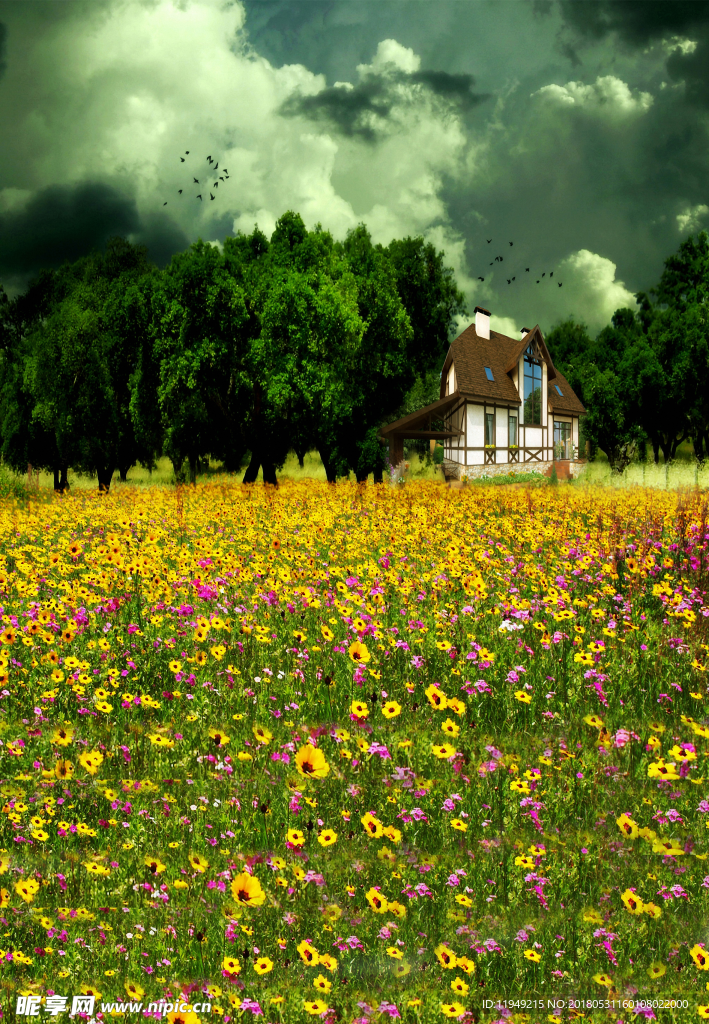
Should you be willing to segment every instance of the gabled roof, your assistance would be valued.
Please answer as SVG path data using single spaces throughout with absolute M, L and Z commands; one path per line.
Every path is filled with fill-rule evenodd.
M 568 381 L 560 371 L 556 369 L 556 377 L 553 384 L 549 384 L 548 389 L 548 400 L 553 412 L 563 414 L 578 415 L 582 415 L 586 412 L 585 408 L 571 387 Z M 563 398 L 557 393 L 555 385 L 558 385 L 563 394 Z
M 511 372 L 517 365 L 520 357 L 529 345 L 536 340 L 538 344 L 548 369 L 547 379 L 550 381 L 554 379 L 556 375 L 556 370 L 540 330 L 539 325 L 536 325 L 533 329 L 523 336 L 518 343 L 510 359 L 506 368 L 506 372 Z
M 520 357 L 531 342 L 536 343 L 547 365 L 548 399 L 552 409 L 557 412 L 579 415 L 585 413 L 585 409 L 573 391 L 567 379 L 555 368 L 538 324 L 520 339 L 513 338 L 491 330 L 489 340 L 479 337 L 473 323 L 452 342 L 444 363 L 441 380 L 441 398 L 445 395 L 446 379 L 451 363 L 455 364 L 456 390 L 469 399 L 489 400 L 511 404 L 521 404 L 521 398 L 512 380 L 511 373 L 517 367 Z M 495 380 L 489 381 L 484 368 L 489 367 Z M 556 392 L 554 384 L 559 384 L 563 397 Z
M 494 399 L 512 404 L 520 404 L 520 398 L 506 368 L 512 353 L 520 344 L 516 339 L 491 331 L 489 340 L 478 337 L 474 322 L 452 342 L 443 367 L 441 385 L 441 398 L 445 393 L 446 378 L 451 362 L 455 363 L 456 389 L 467 396 Z M 494 380 L 489 381 L 485 372 L 486 365 L 491 369 Z
M 452 434 L 458 431 L 432 431 L 430 427 L 430 419 L 443 419 L 447 411 L 461 400 L 462 396 L 457 392 L 444 397 L 418 410 L 382 427 L 379 436 L 386 437 L 392 434 L 407 436 L 407 431 L 413 431 L 418 434 L 425 432 L 437 437 L 441 433 Z

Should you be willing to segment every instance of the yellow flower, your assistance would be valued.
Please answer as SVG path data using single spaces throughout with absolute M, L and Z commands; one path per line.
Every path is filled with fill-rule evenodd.
M 457 752 L 455 748 L 450 744 L 433 744 L 431 749 L 433 754 L 440 759 L 448 759 L 455 756 Z
M 287 842 L 297 847 L 304 845 L 305 839 L 304 833 L 295 829 L 289 829 L 287 832 Z
M 305 964 L 309 966 L 316 966 L 320 959 L 318 951 L 306 940 L 302 940 L 296 948 L 298 953 Z
M 295 759 L 296 767 L 300 775 L 309 778 L 325 778 L 331 769 L 321 749 L 308 744 L 306 744 L 298 750 Z
M 156 857 L 146 856 L 144 860 L 145 866 L 149 869 L 151 873 L 156 875 L 164 872 L 166 867 L 164 863 L 162 863 L 160 859 Z
M 388 901 L 378 890 L 373 887 L 371 887 L 365 895 L 370 906 L 375 913 L 386 913 L 388 908 Z
M 526 691 L 522 690 L 517 690 L 514 694 L 515 699 L 520 702 L 527 704 L 531 703 L 532 698 Z
M 303 1004 L 305 1011 L 311 1015 L 323 1015 L 328 1009 L 327 1003 L 322 1000 L 304 1000 L 304 1004 Z
M 51 742 L 60 746 L 67 746 L 73 741 L 74 731 L 73 727 L 66 727 L 60 726 L 55 729 L 51 738 Z
M 606 974 L 600 973 L 593 976 L 593 981 L 602 986 L 607 987 L 611 987 L 613 983 L 612 978 Z
M 319 844 L 325 847 L 332 845 L 337 841 L 338 833 L 330 829 L 324 829 L 319 832 L 318 839 Z
M 631 839 L 637 838 L 639 831 L 637 824 L 626 814 L 622 814 L 616 821 L 621 833 Z
M 689 951 L 690 955 L 696 966 L 700 970 L 709 971 L 709 954 L 706 949 L 696 943 Z
M 468 830 L 468 825 L 461 819 L 451 819 L 450 822 L 451 827 L 457 830 L 464 832 Z
M 104 760 L 104 755 L 99 751 L 93 750 L 83 752 L 78 759 L 82 767 L 91 775 L 95 775 L 100 767 Z
M 364 719 L 368 717 L 369 713 L 369 709 L 367 703 L 363 701 L 353 700 L 350 707 L 350 712 L 358 718 Z
M 468 995 L 470 986 L 461 978 L 455 978 L 451 983 L 451 989 L 456 993 L 464 997 Z
M 380 838 L 383 833 L 383 827 L 381 821 L 369 812 L 361 818 L 361 822 L 364 827 L 366 832 L 373 838 Z
M 386 703 L 382 706 L 382 714 L 388 719 L 395 717 L 401 714 L 402 708 L 398 702 L 393 700 Z
M 255 961 L 253 966 L 257 974 L 261 975 L 272 971 L 274 964 L 270 957 L 262 956 Z
M 437 710 L 444 710 L 447 706 L 448 701 L 445 693 L 433 684 L 432 684 L 425 690 L 425 694 L 431 706 Z
M 644 905 L 642 900 L 629 888 L 621 895 L 621 899 L 627 910 L 632 914 L 637 915 L 642 914 Z
M 457 1018 L 462 1016 L 465 1012 L 465 1007 L 461 1004 L 457 1002 L 453 1002 L 451 1003 L 441 1003 L 441 1010 L 444 1015 L 450 1018 Z
M 124 986 L 129 998 L 141 1001 L 145 993 L 145 991 L 141 985 L 135 982 L 127 981 Z
M 21 880 L 15 883 L 14 887 L 16 892 L 24 902 L 28 903 L 32 902 L 40 888 L 39 883 L 33 877 L 25 880 Z
M 534 949 L 527 949 L 524 953 L 524 957 L 530 961 L 536 963 L 540 962 L 542 958 L 540 953 Z
M 199 854 L 191 854 L 188 858 L 190 864 L 194 871 L 198 873 L 203 873 L 209 865 L 209 862 Z
M 241 966 L 239 960 L 229 956 L 225 956 L 222 963 L 222 969 L 231 975 L 235 975 L 239 973 L 241 969 Z
M 222 729 L 211 728 L 207 731 L 209 736 L 213 741 L 216 747 L 221 747 L 226 746 L 230 742 L 230 738 Z
M 261 906 L 265 901 L 266 895 L 262 888 L 258 878 L 243 872 L 232 881 L 231 889 L 232 894 L 237 903 L 247 906 Z
M 443 943 L 441 943 L 435 948 L 434 953 L 441 967 L 448 969 L 452 969 L 456 967 L 457 963 L 457 959 L 456 954 L 452 951 Z
M 328 979 L 327 980 L 321 972 L 313 981 L 313 986 L 324 993 L 328 993 L 332 987 L 332 983 Z
M 252 730 L 254 736 L 259 743 L 266 745 L 272 740 L 272 734 L 269 730 L 262 726 L 255 726 Z
M 370 661 L 371 656 L 365 644 L 358 640 L 349 645 L 348 653 L 351 660 L 356 663 L 366 663 Z
M 69 760 L 59 759 L 56 763 L 54 773 L 58 779 L 67 780 L 72 778 L 74 771 L 73 765 Z
M 666 972 L 666 965 L 656 962 L 651 964 L 646 973 L 650 978 L 654 980 L 664 976 Z

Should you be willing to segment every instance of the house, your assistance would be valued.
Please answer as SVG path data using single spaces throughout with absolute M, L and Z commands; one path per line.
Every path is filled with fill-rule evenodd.
M 516 339 L 490 330 L 490 311 L 475 307 L 475 321 L 452 342 L 442 369 L 440 399 L 429 406 L 384 427 L 380 435 L 389 441 L 391 466 L 396 466 L 403 460 L 403 440 L 409 438 L 426 438 L 444 443 L 444 466 L 447 475 L 459 478 L 510 472 L 510 467 L 549 471 L 556 461 L 560 477 L 573 475 L 572 464 L 577 457 L 579 445 L 579 423 L 585 409 L 566 379 L 554 366 L 539 327 L 522 329 L 520 338 Z

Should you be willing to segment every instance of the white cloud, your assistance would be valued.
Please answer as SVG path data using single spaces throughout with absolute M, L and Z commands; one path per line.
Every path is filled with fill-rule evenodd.
M 516 340 L 521 339 L 521 328 L 517 325 L 516 321 L 510 318 L 501 317 L 497 317 L 491 314 L 491 318 L 490 325 L 493 330 L 499 333 L 515 339 Z
M 302 116 L 282 116 L 280 107 L 292 96 L 315 96 L 327 87 L 325 78 L 300 65 L 273 66 L 250 47 L 245 10 L 237 1 L 217 4 L 203 0 L 122 0 L 92 9 L 89 17 L 58 19 L 22 41 L 24 64 L 10 63 L 3 84 L 6 94 L 21 97 L 0 111 L 0 135 L 22 137 L 25 146 L 15 174 L 33 182 L 32 193 L 49 185 L 71 185 L 88 180 L 105 182 L 135 198 L 141 217 L 164 213 L 174 219 L 189 238 L 214 236 L 213 217 L 225 215 L 236 228 L 250 233 L 255 222 L 268 234 L 286 209 L 299 211 L 309 227 L 319 221 L 339 238 L 363 220 L 379 243 L 449 222 L 442 194 L 443 175 L 454 178 L 468 150 L 464 127 L 456 111 L 423 85 L 401 76 L 420 69 L 421 57 L 392 38 L 379 42 L 371 63 L 358 65 L 359 83 L 377 74 L 391 83 L 386 129 L 372 141 L 338 134 Z M 452 252 L 462 276 L 465 267 L 462 239 L 440 227 L 433 232 Z M 229 180 L 219 183 L 206 162 L 207 153 L 229 170 Z M 16 190 L 4 189 L 0 201 L 5 206 L 25 201 Z M 352 89 L 352 83 L 337 83 L 343 91 Z
M 622 281 L 616 280 L 616 263 L 584 248 L 562 260 L 554 277 L 563 284 L 563 301 L 570 311 L 587 323 L 592 330 L 597 330 L 606 325 L 615 311 L 622 307 L 636 308 L 635 296 L 625 286 Z M 554 297 L 557 304 L 561 301 L 561 295 Z
M 668 53 L 672 53 L 679 50 L 683 56 L 694 53 L 698 45 L 697 41 L 692 40 L 676 36 L 670 38 L 662 41 L 662 48 Z
M 361 64 L 356 67 L 361 78 L 374 73 L 378 74 L 392 67 L 407 73 L 412 73 L 419 70 L 421 61 L 419 56 L 415 54 L 413 50 L 403 46 L 393 39 L 387 39 L 380 42 L 371 64 Z
M 0 190 L 0 213 L 15 212 L 21 211 L 27 204 L 33 195 L 31 190 L 8 187 Z
M 699 204 L 694 206 L 689 206 L 676 216 L 678 230 L 682 233 L 692 232 L 698 230 L 701 226 L 700 222 L 705 215 L 709 213 L 709 206 L 703 204 Z
M 615 76 L 599 76 L 594 83 L 589 85 L 579 82 L 570 82 L 565 85 L 550 84 L 543 87 L 531 95 L 538 96 L 552 105 L 568 109 L 580 109 L 606 118 L 617 119 L 645 113 L 652 106 L 653 98 L 650 93 L 637 91 L 633 93 L 627 84 Z

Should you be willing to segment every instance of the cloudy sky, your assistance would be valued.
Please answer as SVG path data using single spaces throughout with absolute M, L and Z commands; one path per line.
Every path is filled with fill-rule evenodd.
M 309 228 L 319 222 L 339 238 L 363 221 L 377 242 L 419 233 L 444 249 L 472 310 L 477 303 L 492 310 L 494 326 L 511 334 L 539 322 L 544 331 L 571 313 L 598 330 L 618 306 L 634 304 L 634 293 L 656 283 L 664 260 L 688 234 L 709 225 L 709 2 L 700 0 L 220 0 L 0 0 L 0 283 L 13 295 L 41 268 L 74 259 L 117 233 L 146 244 L 159 265 L 197 238 L 214 241 L 257 224 L 268 233 L 284 210 L 299 210 Z

